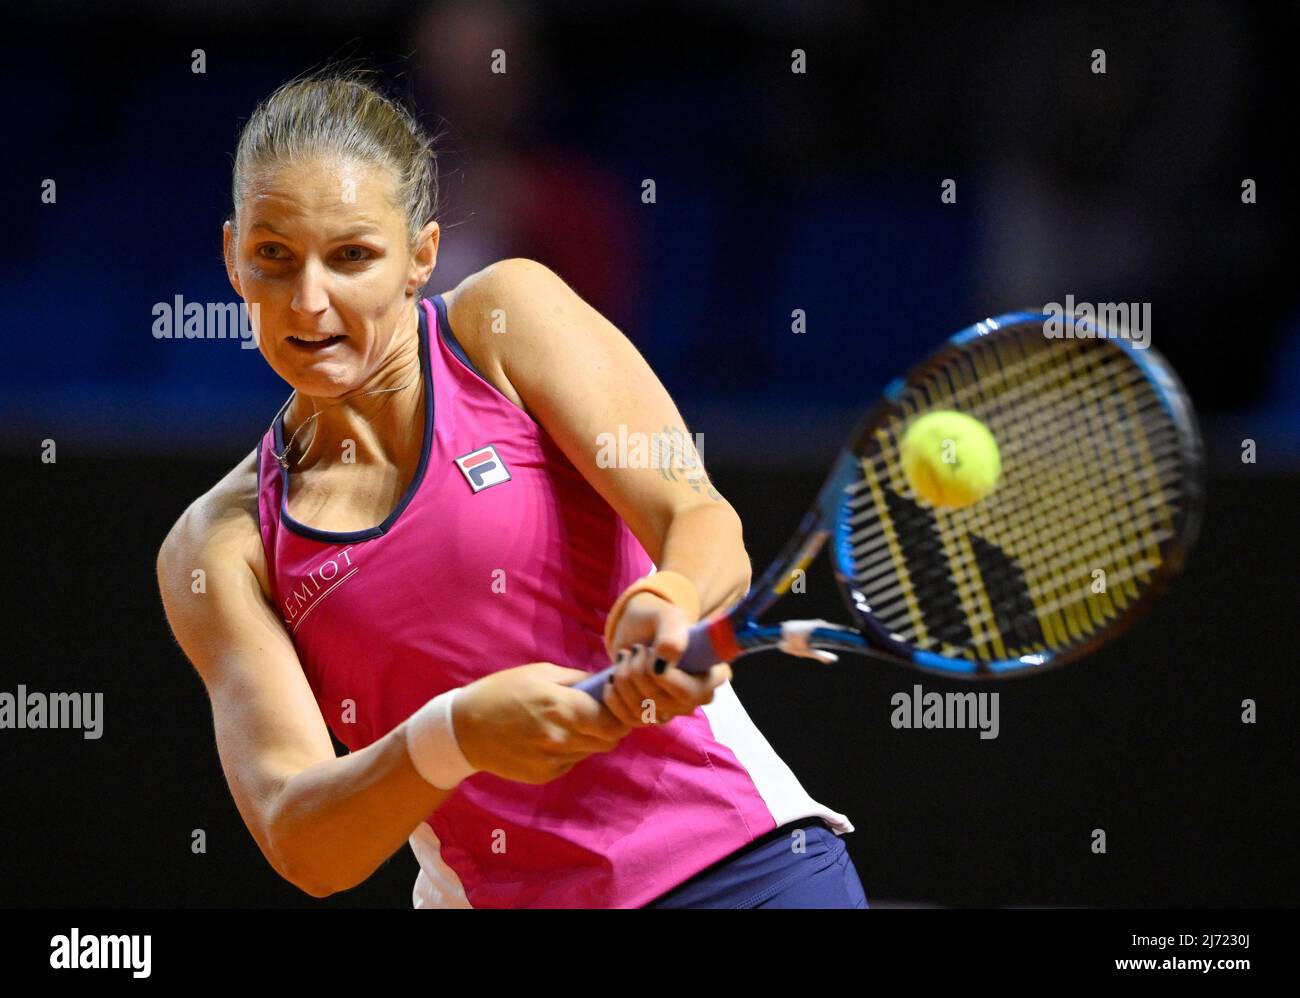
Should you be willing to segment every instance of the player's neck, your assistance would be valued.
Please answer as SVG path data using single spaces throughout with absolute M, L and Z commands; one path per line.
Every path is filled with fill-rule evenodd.
M 330 398 L 296 394 L 284 417 L 284 445 L 302 427 L 288 454 L 291 472 L 350 463 L 362 465 L 401 461 L 414 447 L 417 452 L 422 443 L 424 386 L 421 374 L 419 332 L 413 327 L 366 382 L 340 397 Z

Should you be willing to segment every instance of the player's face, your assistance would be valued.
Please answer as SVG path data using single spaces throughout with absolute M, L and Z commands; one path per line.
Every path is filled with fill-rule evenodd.
M 239 209 L 239 233 L 226 226 L 225 239 L 227 266 L 235 288 L 249 306 L 261 352 L 273 369 L 302 394 L 334 398 L 380 377 L 393 339 L 413 319 L 407 290 L 422 285 L 421 260 L 431 264 L 430 250 L 436 254 L 437 226 L 432 226 L 432 246 L 412 257 L 406 220 L 394 201 L 396 181 L 391 171 L 353 160 L 321 158 L 266 169 L 249 178 L 246 195 Z

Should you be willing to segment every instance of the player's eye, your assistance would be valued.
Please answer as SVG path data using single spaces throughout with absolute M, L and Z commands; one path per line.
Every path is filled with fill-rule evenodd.
M 374 259 L 374 251 L 364 246 L 344 246 L 338 255 L 342 257 L 344 264 L 364 264 L 365 261 Z
M 373 251 L 365 247 L 356 245 L 343 247 L 339 252 L 345 262 L 352 263 L 363 262 L 372 258 L 374 255 Z
M 285 259 L 287 254 L 282 254 L 283 247 L 276 244 L 263 244 L 255 250 L 255 254 L 265 259 L 276 260 Z

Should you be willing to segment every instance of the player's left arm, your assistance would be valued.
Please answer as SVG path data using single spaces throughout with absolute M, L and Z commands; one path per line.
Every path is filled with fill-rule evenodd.
M 466 280 L 456 291 L 470 317 L 475 352 L 500 368 L 532 417 L 545 429 L 577 469 L 624 520 L 660 570 L 677 572 L 694 581 L 700 600 L 702 618 L 737 601 L 750 588 L 751 568 L 737 512 L 711 483 L 681 415 L 665 388 L 633 344 L 550 269 L 532 260 L 517 258 L 500 261 Z M 618 459 L 620 426 L 628 439 L 627 456 L 644 459 L 636 467 L 606 466 L 609 456 Z M 639 439 L 647 444 L 640 454 L 634 445 Z

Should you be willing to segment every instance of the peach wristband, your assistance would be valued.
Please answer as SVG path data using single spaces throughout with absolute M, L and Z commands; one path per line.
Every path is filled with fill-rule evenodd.
M 604 634 L 607 650 L 613 658 L 612 639 L 628 602 L 639 593 L 649 592 L 685 610 L 693 623 L 699 619 L 700 605 L 698 593 L 694 584 L 689 578 L 677 572 L 660 570 L 638 580 L 620 595 L 611 609 L 606 621 Z

